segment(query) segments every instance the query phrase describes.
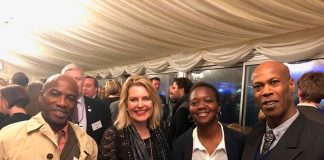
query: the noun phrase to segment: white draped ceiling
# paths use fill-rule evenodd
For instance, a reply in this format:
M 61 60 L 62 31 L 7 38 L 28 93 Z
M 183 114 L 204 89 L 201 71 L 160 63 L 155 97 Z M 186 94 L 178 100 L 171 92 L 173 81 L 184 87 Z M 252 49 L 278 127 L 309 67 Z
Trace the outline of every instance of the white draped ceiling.
M 126 73 L 131 74 L 144 74 L 147 70 L 158 73 L 171 68 L 177 71 L 189 71 L 194 67 L 206 62 L 222 66 L 230 66 L 245 60 L 256 52 L 272 59 L 283 61 L 290 61 L 311 58 L 324 52 L 324 2 L 319 0 L 282 0 L 278 1 L 260 0 L 251 0 L 247 1 L 235 0 L 224 1 L 220 0 L 184 0 L 180 1 L 150 0 L 121 0 L 89 1 L 81 0 L 76 3 L 84 9 L 85 15 L 78 24 L 70 27 L 56 27 L 43 28 L 30 34 L 36 49 L 27 51 L 13 48 L 7 53 L 0 53 L 4 62 L 9 62 L 6 55 L 10 55 L 17 58 L 22 62 L 15 65 L 29 73 L 41 76 L 47 76 L 59 72 L 62 67 L 69 63 L 76 63 L 82 65 L 90 75 L 113 76 L 115 77 Z M 14 19 L 0 26 L 0 30 L 11 25 L 18 19 Z M 30 21 L 37 21 L 37 19 L 30 19 Z M 60 12 L 59 8 L 54 10 Z

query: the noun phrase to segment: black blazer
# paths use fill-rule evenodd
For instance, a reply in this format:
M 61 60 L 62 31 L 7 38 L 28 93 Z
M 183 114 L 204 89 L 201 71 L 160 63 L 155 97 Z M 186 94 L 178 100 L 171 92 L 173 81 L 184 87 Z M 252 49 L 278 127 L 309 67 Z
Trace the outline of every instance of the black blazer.
M 301 113 L 305 115 L 305 117 L 311 120 L 324 125 L 324 113 L 320 112 L 319 109 L 316 108 L 311 106 L 298 105 L 297 108 Z
M 229 160 L 241 160 L 241 158 L 245 142 L 245 135 L 242 133 L 240 133 L 231 129 L 230 129 L 223 125 L 225 141 L 225 145 L 227 153 L 228 159 Z M 172 159 L 175 160 L 191 160 L 192 158 L 193 143 L 193 139 L 192 135 L 194 127 L 192 127 L 192 128 L 188 130 L 182 135 L 173 142 L 172 153 Z
M 274 148 L 270 151 L 268 155 L 267 160 L 324 160 L 324 126 L 312 121 L 307 119 L 304 115 L 300 114 L 297 118 L 286 131 Z M 252 130 L 248 137 L 244 150 L 242 160 L 254 160 L 256 153 L 259 149 L 263 136 L 266 126 L 264 122 Z
M 101 141 L 103 134 L 106 129 L 112 125 L 110 114 L 111 116 L 110 111 L 108 111 L 103 102 L 92 99 L 94 98 L 84 97 L 86 110 L 87 125 L 87 129 L 86 131 L 90 137 L 91 136 L 96 142 L 98 146 L 99 145 Z M 93 131 L 92 124 L 100 122 L 102 126 L 102 127 L 98 129 L 94 130 Z
M 23 113 L 14 113 L 11 117 L 6 119 L 2 122 L 0 122 L 0 129 L 1 129 L 6 126 L 10 124 L 22 121 L 28 120 L 32 117 L 30 115 Z
M 167 138 L 168 136 L 168 141 L 170 145 L 171 146 L 174 140 L 189 129 L 194 126 L 194 125 L 193 121 L 188 118 L 190 114 L 189 109 L 189 100 L 188 95 L 184 95 L 181 99 L 174 104 L 171 118 L 168 130 Z

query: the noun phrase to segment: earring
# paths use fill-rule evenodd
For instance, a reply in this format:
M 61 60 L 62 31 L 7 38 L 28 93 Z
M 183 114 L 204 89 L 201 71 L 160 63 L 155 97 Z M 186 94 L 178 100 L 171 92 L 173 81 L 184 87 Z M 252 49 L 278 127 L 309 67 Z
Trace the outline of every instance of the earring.
M 128 112 L 128 108 L 124 109 L 127 111 L 125 112 Z
M 219 121 L 222 116 L 222 113 L 221 112 L 217 112 L 216 115 L 218 119 Z

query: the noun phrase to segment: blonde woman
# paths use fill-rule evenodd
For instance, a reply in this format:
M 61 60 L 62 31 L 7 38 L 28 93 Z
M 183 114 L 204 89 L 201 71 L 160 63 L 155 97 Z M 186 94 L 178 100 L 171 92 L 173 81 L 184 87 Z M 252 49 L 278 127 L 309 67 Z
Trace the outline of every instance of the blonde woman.
M 121 86 L 119 82 L 112 79 L 110 79 L 106 81 L 105 86 L 105 99 L 104 97 L 103 101 L 105 104 L 105 106 L 109 107 L 109 109 L 111 113 L 111 118 L 114 122 L 116 120 L 118 113 L 118 102 L 115 102 L 119 100 L 120 90 L 121 90 Z M 117 105 L 110 105 L 114 102 L 117 103 L 115 104 Z
M 133 160 L 165 160 L 169 159 L 169 148 L 163 132 L 160 128 L 161 112 L 161 102 L 157 93 L 148 78 L 140 76 L 130 76 L 123 86 L 120 97 L 119 112 L 117 119 L 113 127 L 108 128 L 105 132 L 100 147 L 100 152 L 99 159 L 110 159 Z

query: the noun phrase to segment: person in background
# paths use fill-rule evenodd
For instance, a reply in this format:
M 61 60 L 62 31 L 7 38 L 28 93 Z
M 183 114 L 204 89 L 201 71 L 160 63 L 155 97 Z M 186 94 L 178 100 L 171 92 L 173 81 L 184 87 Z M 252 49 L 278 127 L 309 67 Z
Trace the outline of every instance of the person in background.
M 35 115 L 41 111 L 39 100 L 40 91 L 42 90 L 44 83 L 40 81 L 35 81 L 28 84 L 27 88 L 27 92 L 30 99 L 30 100 L 26 107 L 26 111 L 30 116 L 34 116 Z
M 105 87 L 99 87 L 98 93 L 99 95 L 101 100 L 102 100 L 106 97 L 105 92 Z
M 322 72 L 309 72 L 304 74 L 297 80 L 298 92 L 299 104 L 297 104 L 297 109 L 309 119 L 319 123 L 324 124 L 324 113 L 320 112 L 319 110 L 319 106 L 321 99 L 324 99 L 324 73 Z
M 153 86 L 157 92 L 158 93 L 159 93 L 160 85 L 161 81 L 159 77 L 154 77 L 150 78 L 150 80 Z M 166 103 L 166 97 L 160 94 L 159 95 L 160 97 L 163 105 L 167 104 Z
M 6 119 L 10 117 L 9 116 L 5 114 L 0 111 L 0 123 Z M 7 84 L 5 80 L 6 79 L 0 78 L 0 88 L 7 86 Z
M 6 79 L 0 78 L 0 88 L 7 86 L 7 84 L 5 80 Z
M 188 78 L 175 78 L 171 87 L 170 88 L 170 97 L 171 101 L 170 106 L 170 111 L 171 115 L 169 119 L 170 124 L 169 127 L 168 132 L 168 136 L 169 144 L 171 145 L 173 141 L 174 140 L 183 133 L 187 130 L 193 126 L 193 122 L 190 120 L 188 118 L 190 114 L 189 109 L 189 102 L 188 104 L 189 98 L 189 92 L 193 84 L 192 83 Z
M 150 80 L 157 93 L 158 93 L 162 102 L 162 113 L 161 117 L 162 115 L 162 121 L 163 119 L 162 124 L 164 126 L 163 128 L 167 129 L 167 122 L 168 124 L 167 120 L 169 113 L 169 107 L 167 103 L 166 105 L 166 97 L 160 94 L 159 95 L 160 83 L 160 78 L 158 77 L 154 77 L 150 78 Z
M 21 86 L 17 85 L 9 85 L 11 86 L 7 86 L 0 89 L 0 103 L 1 107 L 0 107 L 3 113 L 10 115 L 10 118 L 8 118 L 0 123 L 0 129 L 10 124 L 30 119 L 31 116 L 27 114 L 25 108 L 29 101 L 29 98 L 25 88 Z
M 99 159 L 108 160 L 113 160 L 117 159 L 122 160 L 168 160 L 170 155 L 169 148 L 164 134 L 160 128 L 160 123 L 161 101 L 157 93 L 147 78 L 140 76 L 130 76 L 126 81 L 122 88 L 120 98 L 119 113 L 116 121 L 113 127 L 110 128 L 105 131 L 99 150 Z
M 78 91 L 78 87 L 76 83 L 72 78 L 65 75 L 52 75 L 44 85 L 39 98 L 42 112 L 34 116 L 29 120 L 9 125 L 0 130 L 0 160 L 22 159 L 45 160 L 53 159 L 58 160 L 58 159 L 67 160 L 77 159 L 84 160 L 86 159 L 93 160 L 97 159 L 98 148 L 95 142 L 91 137 L 87 135 L 85 131 L 76 125 L 68 121 L 69 116 L 71 115 L 77 103 Z
M 276 160 L 280 159 L 291 160 L 324 160 L 324 126 L 307 119 L 304 115 L 299 113 L 293 102 L 293 93 L 295 88 L 293 79 L 291 78 L 289 68 L 285 65 L 279 62 L 273 61 L 267 61 L 257 66 L 252 73 L 251 78 L 255 100 L 259 107 L 265 115 L 265 122 L 258 125 L 249 133 L 243 153 L 242 160 Z
M 29 79 L 25 73 L 21 72 L 18 72 L 14 73 L 11 79 L 11 84 L 19 85 L 25 87 L 26 89 L 29 82 Z
M 85 76 L 84 81 L 84 85 L 83 90 L 84 96 L 86 96 L 100 101 L 100 99 L 98 95 L 97 96 L 98 91 L 98 87 L 99 87 L 97 79 L 93 78 L 95 77 L 89 76 Z
M 108 106 L 111 113 L 112 122 L 113 121 L 115 121 L 117 117 L 118 111 L 119 96 L 120 94 L 121 86 L 119 82 L 112 79 L 110 79 L 106 81 L 105 86 L 105 93 L 106 97 L 103 100 L 106 105 L 107 108 Z M 115 104 L 114 105 L 110 105 L 113 103 Z M 116 103 L 113 102 L 118 102 Z
M 192 88 L 189 94 L 190 101 L 189 104 L 190 115 L 195 123 L 196 127 L 191 128 L 173 142 L 172 153 L 172 159 L 177 160 L 190 160 L 188 159 L 197 160 L 208 159 L 219 160 L 217 159 L 226 160 L 241 160 L 241 158 L 245 142 L 245 135 L 241 133 L 234 130 L 228 128 L 224 125 L 219 122 L 218 119 L 217 113 L 220 112 L 220 99 L 218 91 L 211 85 L 207 83 L 203 82 L 197 82 Z
M 103 133 L 108 127 L 112 125 L 111 116 L 110 118 L 110 113 L 106 108 L 104 103 L 100 101 L 97 101 L 91 98 L 87 97 L 83 95 L 84 77 L 84 69 L 79 66 L 75 64 L 69 64 L 62 69 L 61 73 L 71 77 L 74 79 L 78 86 L 79 92 L 77 107 L 75 109 L 71 117 L 72 122 L 76 123 L 77 124 L 87 132 L 97 143 L 99 145 L 102 138 Z

